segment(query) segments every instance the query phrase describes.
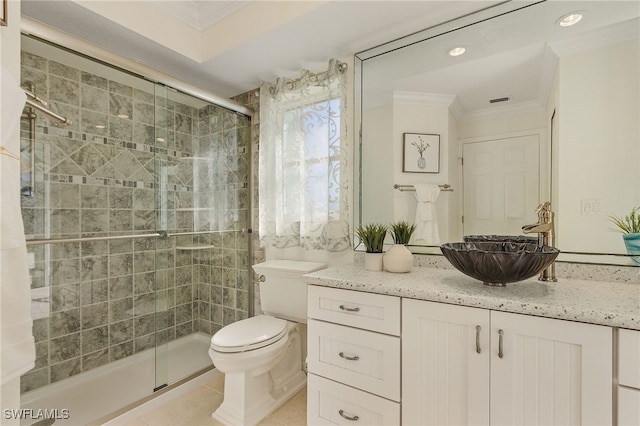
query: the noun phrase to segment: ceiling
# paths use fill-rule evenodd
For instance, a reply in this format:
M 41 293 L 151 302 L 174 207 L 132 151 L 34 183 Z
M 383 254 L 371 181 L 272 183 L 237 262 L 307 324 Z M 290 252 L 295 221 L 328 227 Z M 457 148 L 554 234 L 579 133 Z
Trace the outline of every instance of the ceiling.
M 445 35 L 434 37 L 430 30 L 415 39 L 427 40 L 365 62 L 363 88 L 365 109 L 395 101 L 403 103 L 448 104 L 459 122 L 512 112 L 520 112 L 544 109 L 551 91 L 558 57 L 638 38 L 640 25 L 640 1 L 551 0 L 509 13 L 500 14 L 493 8 L 492 15 L 500 15 L 488 21 L 463 27 Z M 583 13 L 583 19 L 576 25 L 564 28 L 558 25 L 559 18 L 576 11 Z M 468 50 L 464 55 L 453 58 L 447 53 L 451 47 L 462 46 Z M 521 7 L 526 2 L 516 2 L 499 6 L 501 13 L 514 6 Z M 503 102 L 490 102 L 496 99 L 507 99 Z
M 331 58 L 350 58 L 356 53 L 403 36 L 498 3 L 494 1 L 375 1 L 361 0 L 297 1 L 137 0 L 22 0 L 21 7 L 23 15 L 106 49 L 224 97 L 231 97 L 257 87 L 264 81 L 273 81 L 277 76 L 297 76 L 302 68 L 314 71 L 324 69 Z

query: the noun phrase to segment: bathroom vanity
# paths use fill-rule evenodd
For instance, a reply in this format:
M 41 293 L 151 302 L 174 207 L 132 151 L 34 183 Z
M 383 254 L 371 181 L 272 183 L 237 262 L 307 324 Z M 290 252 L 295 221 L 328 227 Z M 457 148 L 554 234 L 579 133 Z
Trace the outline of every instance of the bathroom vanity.
M 454 270 L 420 267 L 407 274 L 366 271 L 358 264 L 325 269 L 305 276 L 308 287 L 308 424 L 394 424 L 417 425 L 504 424 L 640 424 L 640 285 L 568 279 L 549 284 L 532 279 L 499 287 L 487 286 Z

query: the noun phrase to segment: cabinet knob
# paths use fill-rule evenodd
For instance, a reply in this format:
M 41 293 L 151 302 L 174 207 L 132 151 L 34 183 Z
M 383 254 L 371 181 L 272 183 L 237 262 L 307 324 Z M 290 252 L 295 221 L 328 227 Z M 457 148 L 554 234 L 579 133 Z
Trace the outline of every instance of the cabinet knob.
M 357 421 L 359 420 L 359 416 L 356 415 L 352 416 L 345 414 L 343 410 L 339 410 L 339 412 L 338 412 L 340 415 L 341 416 L 347 420 L 352 421 Z

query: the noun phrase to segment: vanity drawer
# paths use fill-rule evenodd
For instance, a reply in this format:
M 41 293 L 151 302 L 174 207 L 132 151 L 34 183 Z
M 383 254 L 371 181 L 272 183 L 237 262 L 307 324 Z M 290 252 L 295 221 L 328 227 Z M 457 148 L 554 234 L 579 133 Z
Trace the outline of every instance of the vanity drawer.
M 624 329 L 619 329 L 619 337 L 618 341 L 619 347 L 618 353 L 619 367 L 619 384 L 635 388 L 640 389 L 640 331 Z
M 307 424 L 311 426 L 333 424 L 391 425 L 396 426 L 400 424 L 400 404 L 317 376 L 309 373 L 307 391 Z
M 400 336 L 400 298 L 398 297 L 331 288 L 308 285 L 308 317 L 360 328 Z
M 308 354 L 307 359 L 308 371 L 396 401 L 400 401 L 400 338 L 396 337 L 309 319 L 308 324 Z

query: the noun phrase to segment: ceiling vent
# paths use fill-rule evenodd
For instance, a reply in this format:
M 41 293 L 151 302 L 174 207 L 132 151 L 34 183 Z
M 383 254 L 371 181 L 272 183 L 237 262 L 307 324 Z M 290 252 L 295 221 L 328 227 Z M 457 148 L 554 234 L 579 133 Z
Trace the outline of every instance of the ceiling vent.
M 492 104 L 497 103 L 506 102 L 511 100 L 511 97 L 509 96 L 507 97 L 505 97 L 497 98 L 489 100 L 489 103 Z

